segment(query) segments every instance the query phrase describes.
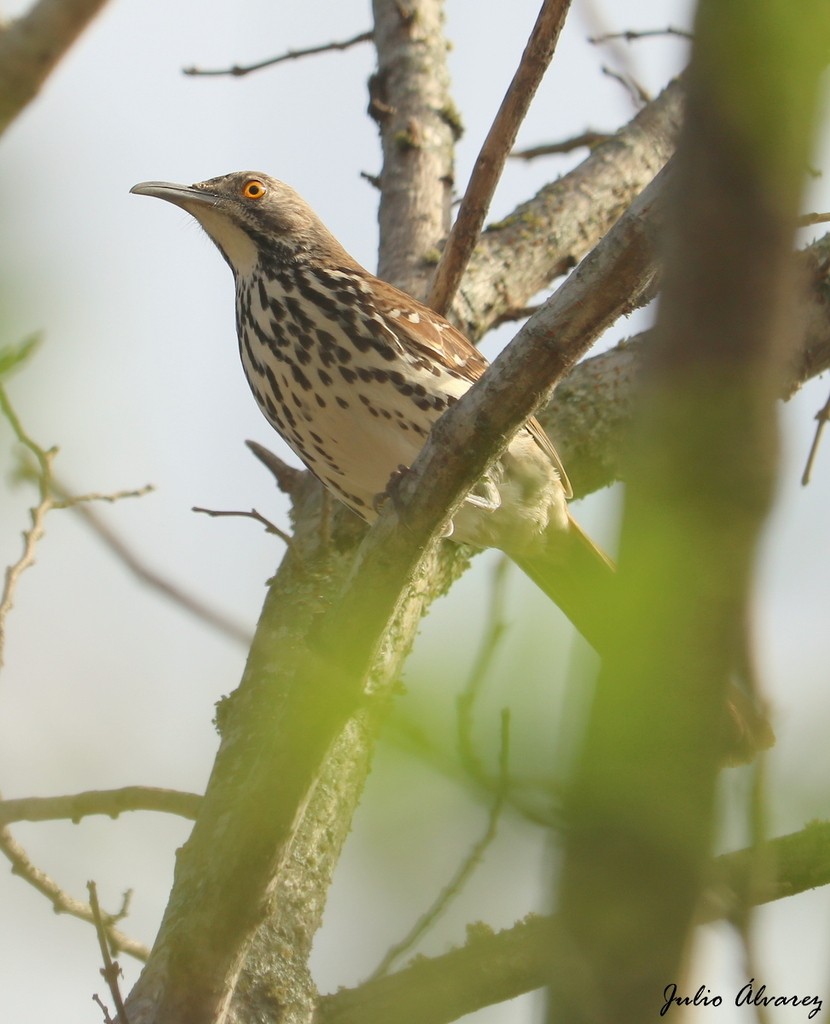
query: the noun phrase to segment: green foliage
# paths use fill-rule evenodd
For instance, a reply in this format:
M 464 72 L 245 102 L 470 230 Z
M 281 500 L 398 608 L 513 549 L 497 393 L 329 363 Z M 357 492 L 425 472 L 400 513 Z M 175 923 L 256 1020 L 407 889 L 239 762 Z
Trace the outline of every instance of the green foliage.
M 7 345 L 0 348 L 0 381 L 27 361 L 41 340 L 41 335 L 36 333 L 29 336 L 22 341 L 15 345 Z
M 764 170 L 769 184 L 775 189 L 791 196 L 806 170 L 815 129 L 819 76 L 830 60 L 830 7 L 825 0 L 805 0 L 797 5 L 788 0 L 719 0 L 700 4 L 695 32 L 697 73 L 706 83 L 726 129 L 745 149 L 748 160 Z

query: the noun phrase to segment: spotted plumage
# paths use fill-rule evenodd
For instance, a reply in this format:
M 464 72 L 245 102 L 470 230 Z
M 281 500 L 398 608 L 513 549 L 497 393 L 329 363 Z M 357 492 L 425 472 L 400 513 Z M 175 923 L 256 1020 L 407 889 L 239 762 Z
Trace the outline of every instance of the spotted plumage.
M 371 521 L 393 475 L 414 461 L 435 421 L 487 370 L 487 361 L 451 323 L 411 297 L 370 274 L 350 256 L 294 190 L 262 173 L 238 172 L 189 186 L 146 181 L 132 191 L 164 199 L 184 208 L 199 221 L 231 267 L 236 283 L 236 320 L 241 361 L 255 399 L 268 421 L 309 468 L 337 497 L 365 520 Z M 571 489 L 554 447 L 534 418 L 514 437 L 505 453 L 466 499 L 454 518 L 454 539 L 480 547 L 502 547 L 555 599 L 596 646 L 597 642 L 596 590 L 611 576 L 611 563 L 574 523 L 566 504 Z

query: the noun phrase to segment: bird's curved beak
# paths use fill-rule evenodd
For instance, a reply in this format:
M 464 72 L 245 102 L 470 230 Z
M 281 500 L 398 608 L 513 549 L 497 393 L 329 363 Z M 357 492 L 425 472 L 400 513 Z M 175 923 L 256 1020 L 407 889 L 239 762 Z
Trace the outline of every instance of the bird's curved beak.
M 130 189 L 130 193 L 149 196 L 162 199 L 181 207 L 186 207 L 193 204 L 215 206 L 220 200 L 216 195 L 199 188 L 192 186 L 160 181 L 147 181 L 136 184 Z

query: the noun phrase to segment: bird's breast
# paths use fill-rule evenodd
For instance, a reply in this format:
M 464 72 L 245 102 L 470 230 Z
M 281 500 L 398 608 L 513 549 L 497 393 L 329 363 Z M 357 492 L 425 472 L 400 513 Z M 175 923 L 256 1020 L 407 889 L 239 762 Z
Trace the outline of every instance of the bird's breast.
M 237 327 L 241 359 L 251 389 L 263 414 L 310 470 L 365 519 L 374 519 L 376 498 L 385 491 L 391 475 L 414 461 L 435 421 L 445 409 L 470 387 L 470 382 L 427 362 L 417 353 L 408 351 L 392 320 L 376 311 L 360 280 L 341 272 L 286 271 L 256 274 L 237 281 Z

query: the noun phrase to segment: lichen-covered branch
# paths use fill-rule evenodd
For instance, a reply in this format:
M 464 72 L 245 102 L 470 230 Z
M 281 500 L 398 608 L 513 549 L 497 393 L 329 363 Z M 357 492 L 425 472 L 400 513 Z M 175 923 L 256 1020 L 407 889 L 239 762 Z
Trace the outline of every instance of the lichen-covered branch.
M 525 306 L 529 299 L 577 264 L 599 241 L 673 155 L 682 118 L 684 88 L 682 80 L 675 81 L 608 140 L 597 145 L 578 167 L 545 186 L 536 196 L 519 206 L 501 222 L 488 226 L 475 249 L 452 310 L 453 318 L 471 339 L 477 340 L 495 323 L 500 321 L 513 310 Z
M 551 949 L 559 950 L 555 918 L 532 916 L 495 934 L 484 926 L 471 927 L 466 945 L 437 957 L 421 957 L 395 974 L 322 997 L 314 1024 L 381 1024 L 393 1018 L 397 1024 L 447 1024 L 463 1015 L 539 988 L 546 983 Z M 748 899 L 757 906 L 830 883 L 830 822 L 814 822 L 798 832 L 771 840 L 760 850 L 746 849 L 716 857 L 699 916 L 701 922 L 727 918 Z M 753 867 L 759 857 L 770 869 L 760 878 L 760 886 L 753 889 L 748 882 L 758 876 Z M 561 950 L 564 962 L 568 951 Z
M 427 257 L 448 231 L 453 179 L 453 145 L 459 130 L 458 117 L 450 96 L 443 4 L 434 0 L 403 3 L 386 0 L 373 0 L 374 38 L 378 56 L 377 69 L 370 82 L 370 112 L 379 127 L 384 161 L 380 178 L 380 225 L 379 276 L 418 298 L 424 297 L 433 268 Z

